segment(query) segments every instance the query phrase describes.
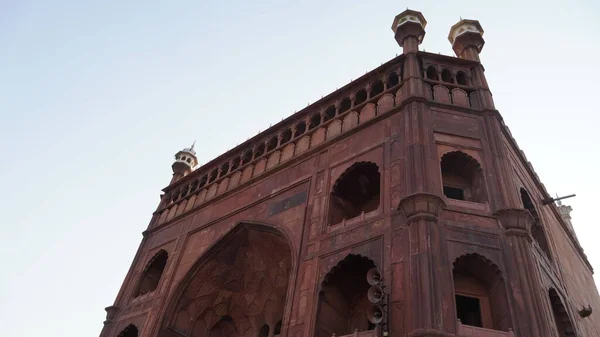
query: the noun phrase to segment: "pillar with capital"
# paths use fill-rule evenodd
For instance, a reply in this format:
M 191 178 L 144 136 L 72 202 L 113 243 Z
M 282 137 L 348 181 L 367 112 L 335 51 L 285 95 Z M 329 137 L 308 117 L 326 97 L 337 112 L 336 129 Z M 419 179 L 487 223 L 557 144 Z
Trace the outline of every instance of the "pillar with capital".
M 407 327 L 408 336 L 417 337 L 440 337 L 453 336 L 445 331 L 456 331 L 456 322 L 452 300 L 453 296 L 452 283 L 447 281 L 451 276 L 451 267 L 446 257 L 446 253 L 444 249 L 445 237 L 443 230 L 438 222 L 439 213 L 445 205 L 443 199 L 438 195 L 426 193 L 416 193 L 403 198 L 400 203 L 400 208 L 406 216 L 409 235 L 410 255 L 410 284 L 408 288 L 410 292 L 410 317 Z
M 531 228 L 533 218 L 528 210 L 516 208 L 498 210 L 496 214 L 504 230 L 505 241 L 504 250 L 509 266 L 507 271 L 509 288 L 513 297 L 514 329 L 518 336 L 551 336 L 549 329 L 549 323 L 544 312 L 544 299 L 538 278 L 537 270 L 531 246 L 532 241 Z

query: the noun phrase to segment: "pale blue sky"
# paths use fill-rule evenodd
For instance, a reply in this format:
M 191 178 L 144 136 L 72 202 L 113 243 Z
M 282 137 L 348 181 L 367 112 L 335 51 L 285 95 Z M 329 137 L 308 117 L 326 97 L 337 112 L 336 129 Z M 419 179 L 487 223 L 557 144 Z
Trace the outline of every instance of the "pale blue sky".
M 600 3 L 596 1 L 309 1 L 158 1 L 0 1 L 0 181 L 4 190 L 0 211 L 0 253 L 5 264 L 0 279 L 0 334 L 7 336 L 98 336 L 105 316 L 104 307 L 112 305 L 163 188 L 170 181 L 172 154 L 196 140 L 200 163 L 204 163 L 328 93 L 401 53 L 390 28 L 393 17 L 407 7 L 422 11 L 429 23 L 422 49 L 452 55 L 447 33 L 460 17 L 478 19 L 484 27 L 486 43 L 481 57 L 497 107 L 550 192 L 578 195 L 567 202 L 573 206 L 574 226 L 592 264 L 600 269 L 600 245 L 596 243 L 598 175 L 598 94 L 600 38 Z

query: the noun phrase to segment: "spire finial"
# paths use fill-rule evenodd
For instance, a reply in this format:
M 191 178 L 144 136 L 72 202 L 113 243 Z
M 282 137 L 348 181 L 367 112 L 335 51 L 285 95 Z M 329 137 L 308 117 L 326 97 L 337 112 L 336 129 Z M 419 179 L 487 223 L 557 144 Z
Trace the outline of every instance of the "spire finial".
M 195 145 L 196 141 L 195 139 L 193 143 L 194 144 L 192 144 L 190 149 L 193 150 L 194 150 Z

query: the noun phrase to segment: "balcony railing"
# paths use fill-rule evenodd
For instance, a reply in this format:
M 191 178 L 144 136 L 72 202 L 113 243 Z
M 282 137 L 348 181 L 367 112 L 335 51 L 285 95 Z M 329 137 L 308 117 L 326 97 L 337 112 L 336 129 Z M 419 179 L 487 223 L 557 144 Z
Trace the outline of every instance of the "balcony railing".
M 515 337 L 514 333 L 511 328 L 507 331 L 501 331 L 472 326 L 463 324 L 462 324 L 459 319 L 458 324 L 458 336 L 463 337 Z

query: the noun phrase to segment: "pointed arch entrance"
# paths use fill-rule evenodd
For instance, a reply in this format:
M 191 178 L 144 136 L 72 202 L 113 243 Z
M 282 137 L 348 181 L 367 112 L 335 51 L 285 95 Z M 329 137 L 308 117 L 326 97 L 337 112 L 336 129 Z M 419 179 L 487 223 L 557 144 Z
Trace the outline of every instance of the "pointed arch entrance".
M 264 325 L 274 327 L 283 317 L 289 278 L 292 268 L 292 254 L 288 240 L 278 231 L 268 226 L 244 223 L 239 225 L 221 239 L 217 244 L 201 257 L 182 282 L 166 313 L 160 336 L 182 335 L 192 337 L 256 337 L 264 335 Z

